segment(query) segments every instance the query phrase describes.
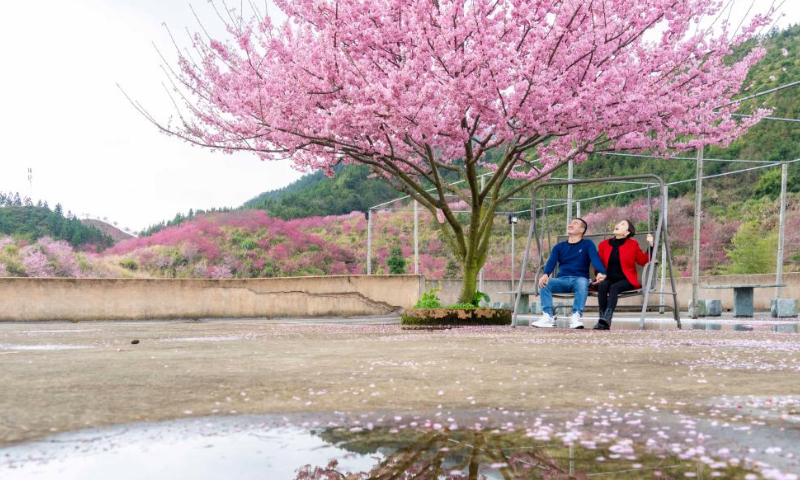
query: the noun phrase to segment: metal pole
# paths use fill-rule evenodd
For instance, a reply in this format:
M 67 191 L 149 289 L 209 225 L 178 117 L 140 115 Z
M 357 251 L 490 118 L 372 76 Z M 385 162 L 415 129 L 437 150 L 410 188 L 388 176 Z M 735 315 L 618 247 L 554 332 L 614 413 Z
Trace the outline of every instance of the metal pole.
M 650 297 L 650 292 L 654 285 L 655 273 L 655 269 L 652 262 L 647 265 L 650 267 L 643 271 L 643 280 L 642 278 L 644 297 L 640 320 L 640 330 L 645 330 L 645 319 Z M 663 216 L 660 217 L 656 228 L 656 232 L 654 242 L 654 252 L 658 250 L 662 236 L 665 223 Z M 662 196 L 660 212 L 663 212 L 665 200 Z M 661 184 L 663 187 L 663 182 Z
M 788 164 L 783 163 L 781 167 L 781 188 L 780 205 L 779 226 L 778 247 L 777 258 L 776 283 L 781 284 L 783 280 L 784 247 L 785 231 L 786 203 L 788 172 Z M 776 287 L 775 298 L 780 300 L 781 296 L 781 287 Z
M 525 275 L 528 264 L 532 241 L 536 236 L 538 254 L 540 259 L 539 263 L 540 265 L 537 269 L 538 276 L 538 269 L 541 268 L 542 261 L 541 244 L 535 230 L 536 226 L 536 217 L 537 211 L 536 207 L 535 188 L 531 192 L 531 218 L 525 251 L 524 252 L 520 270 L 521 270 L 519 282 L 517 285 L 517 290 L 513 304 L 512 323 L 512 327 L 517 327 L 517 318 L 519 311 Z
M 581 216 L 581 202 L 579 201 L 577 202 L 576 203 L 576 217 L 580 218 Z
M 478 278 L 478 283 L 479 285 L 478 290 L 481 292 L 485 292 L 484 283 L 484 272 L 483 265 L 479 271 Z M 485 187 L 485 177 L 481 175 L 480 179 L 481 191 L 483 191 Z
M 693 243 L 692 280 L 692 296 L 690 312 L 690 317 L 696 320 L 698 312 L 700 265 L 700 234 L 702 215 L 702 189 L 704 149 L 701 145 L 697 153 L 696 174 L 696 182 L 695 203 L 694 220 Z
M 659 302 L 661 306 L 658 313 L 663 314 L 665 311 L 665 286 L 667 262 L 666 255 L 666 248 L 662 245 L 661 254 L 661 282 L 660 287 L 661 293 Z M 664 218 L 664 229 L 668 230 L 668 187 L 666 184 L 663 188 L 662 195 L 665 200 L 664 202 L 662 214 Z M 653 252 L 654 256 L 658 253 L 657 252 Z
M 515 223 L 511 223 L 511 291 L 514 291 L 514 285 L 515 263 Z M 511 297 L 511 301 L 514 302 L 514 295 L 512 292 Z
M 371 209 L 368 209 L 367 214 L 367 222 L 368 220 L 367 229 L 367 275 L 371 275 L 371 252 L 372 248 L 371 243 L 371 236 L 372 220 Z
M 575 473 L 575 449 L 574 444 L 570 444 L 569 447 L 569 475 L 574 477 Z
M 418 239 L 418 202 L 414 201 L 414 227 L 413 231 L 414 239 L 414 274 L 417 275 L 419 274 L 419 262 Z
M 573 208 L 573 185 L 568 183 L 567 188 L 567 210 L 566 221 L 567 225 L 571 222 L 572 218 Z M 574 163 L 571 159 L 568 163 L 568 180 L 571 181 L 574 179 Z

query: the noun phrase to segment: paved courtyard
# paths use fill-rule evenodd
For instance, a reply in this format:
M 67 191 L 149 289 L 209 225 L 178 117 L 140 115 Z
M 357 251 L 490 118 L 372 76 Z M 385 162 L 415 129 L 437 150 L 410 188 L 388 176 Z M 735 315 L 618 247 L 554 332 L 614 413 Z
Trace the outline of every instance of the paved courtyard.
M 719 330 L 673 329 L 642 331 L 620 329 L 609 332 L 496 328 L 467 328 L 438 331 L 402 331 L 395 316 L 361 319 L 172 321 L 0 324 L 0 446 L 41 438 L 54 433 L 133 422 L 229 414 L 391 411 L 430 411 L 438 408 L 463 409 L 495 408 L 560 412 L 574 412 L 605 405 L 615 409 L 651 409 L 702 416 L 722 416 L 747 426 L 754 420 L 784 430 L 800 426 L 800 335 L 791 332 L 795 324 L 785 324 L 781 332 L 764 323 L 749 324 L 753 331 L 738 331 L 729 324 Z

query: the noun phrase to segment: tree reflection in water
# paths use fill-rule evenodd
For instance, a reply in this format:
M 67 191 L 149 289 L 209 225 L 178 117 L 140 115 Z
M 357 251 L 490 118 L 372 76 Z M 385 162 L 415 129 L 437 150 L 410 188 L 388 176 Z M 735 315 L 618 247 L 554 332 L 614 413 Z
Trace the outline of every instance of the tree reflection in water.
M 521 435 L 468 431 L 451 432 L 445 433 L 440 431 L 408 432 L 393 435 L 383 429 L 353 434 L 343 430 L 327 430 L 320 433 L 320 437 L 349 451 L 364 455 L 381 453 L 383 458 L 376 456 L 376 465 L 368 472 L 343 473 L 339 471 L 337 462 L 333 461 L 325 467 L 304 467 L 298 473 L 297 480 L 419 480 L 423 479 L 476 480 L 483 478 L 521 479 L 526 478 L 563 479 L 583 477 L 571 476 L 552 458 L 539 449 L 532 447 L 530 440 Z M 529 447 L 521 447 L 522 440 Z
M 623 457 L 602 449 L 589 449 L 536 441 L 526 436 L 524 431 L 514 432 L 459 430 L 455 431 L 401 431 L 378 428 L 371 431 L 355 432 L 339 428 L 316 432 L 322 439 L 343 449 L 363 456 L 374 456 L 376 464 L 367 472 L 343 472 L 335 459 L 325 466 L 306 465 L 297 472 L 296 480 L 479 480 L 483 479 L 512 480 L 534 479 L 549 480 L 587 480 L 591 478 L 622 479 L 653 478 L 665 479 L 684 478 L 684 474 L 697 477 L 714 476 L 729 479 L 743 478 L 751 471 L 736 467 L 717 465 L 715 470 L 700 462 L 650 453 L 636 457 Z

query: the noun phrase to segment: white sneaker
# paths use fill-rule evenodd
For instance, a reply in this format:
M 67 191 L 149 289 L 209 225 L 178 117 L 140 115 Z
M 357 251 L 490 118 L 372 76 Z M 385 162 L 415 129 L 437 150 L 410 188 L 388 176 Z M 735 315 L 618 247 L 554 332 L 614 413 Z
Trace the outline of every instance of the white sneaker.
M 543 313 L 542 317 L 537 321 L 531 324 L 531 326 L 539 328 L 552 328 L 556 327 L 556 322 L 555 318 L 546 313 Z
M 575 311 L 569 318 L 568 328 L 573 329 L 584 329 L 583 323 L 581 319 L 581 314 Z

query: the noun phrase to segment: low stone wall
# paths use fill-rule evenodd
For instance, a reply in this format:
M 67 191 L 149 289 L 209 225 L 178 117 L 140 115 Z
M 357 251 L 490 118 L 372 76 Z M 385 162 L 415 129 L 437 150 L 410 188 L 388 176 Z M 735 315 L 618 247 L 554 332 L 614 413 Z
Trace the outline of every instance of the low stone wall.
M 412 275 L 373 276 L 339 276 L 251 279 L 200 280 L 196 279 L 72 279 L 50 278 L 0 278 L 0 321 L 99 320 L 138 320 L 180 318 L 283 317 L 354 316 L 392 313 L 413 306 L 419 298 L 423 277 Z
M 461 279 L 429 280 L 414 275 L 368 276 L 344 276 L 206 280 L 184 279 L 74 279 L 0 278 L 0 321 L 101 320 L 141 320 L 145 319 L 352 316 L 387 314 L 412 307 L 420 297 L 420 293 L 438 284 L 442 286 L 441 298 L 444 305 L 456 302 L 460 289 Z M 729 276 L 701 277 L 701 284 L 774 283 L 775 275 L 738 275 Z M 511 281 L 487 280 L 484 288 L 494 301 L 511 303 L 511 295 L 498 293 L 511 290 Z M 729 290 L 701 290 L 699 298 L 721 300 L 725 312 L 733 309 L 733 292 Z M 784 274 L 783 298 L 800 299 L 800 273 Z M 681 310 L 686 311 L 691 294 L 691 278 L 678 278 L 676 282 Z M 768 311 L 776 289 L 755 289 L 755 310 Z M 620 306 L 641 305 L 641 296 L 622 300 Z M 590 298 L 586 309 L 596 311 L 596 299 Z M 658 296 L 651 299 L 653 305 L 658 303 Z M 672 304 L 668 296 L 665 303 Z
M 763 275 L 744 275 L 710 276 L 700 278 L 700 284 L 775 284 L 775 274 L 765 274 Z M 442 288 L 441 297 L 443 305 L 453 303 L 457 300 L 461 286 L 461 279 L 432 280 L 428 279 L 426 283 L 428 289 L 441 283 Z M 511 295 L 498 293 L 511 290 L 511 280 L 485 280 L 484 288 L 493 301 L 506 302 L 511 303 Z M 700 288 L 699 293 L 699 299 L 721 300 L 724 311 L 733 311 L 733 290 L 704 289 Z M 800 273 L 784 273 L 783 282 L 788 286 L 782 289 L 782 298 L 796 299 L 800 301 Z M 691 298 L 692 288 L 691 278 L 676 278 L 676 287 L 681 310 L 686 311 Z M 775 296 L 775 288 L 764 288 L 754 290 L 754 308 L 759 311 L 769 311 L 770 303 Z M 620 300 L 620 306 L 632 306 L 641 305 L 642 297 L 632 297 Z M 590 298 L 587 303 L 587 310 L 597 310 L 597 302 L 595 298 Z M 649 301 L 652 306 L 658 304 L 660 299 L 656 296 Z M 664 300 L 667 305 L 673 304 L 671 299 L 668 295 Z M 665 291 L 670 289 L 669 279 L 667 279 Z M 658 285 L 660 290 L 660 279 Z

